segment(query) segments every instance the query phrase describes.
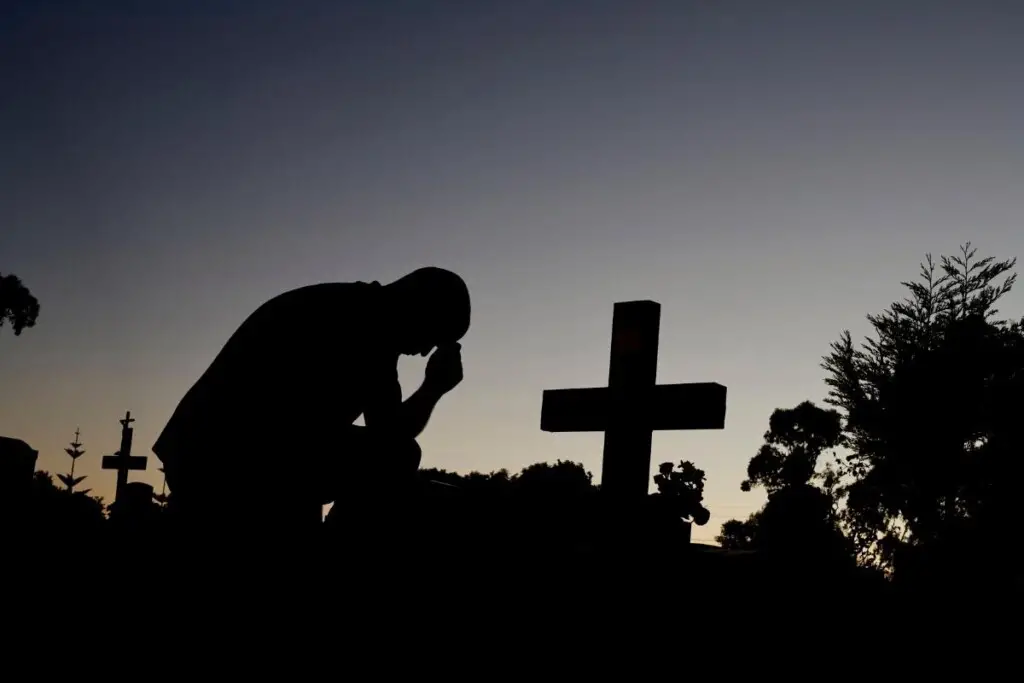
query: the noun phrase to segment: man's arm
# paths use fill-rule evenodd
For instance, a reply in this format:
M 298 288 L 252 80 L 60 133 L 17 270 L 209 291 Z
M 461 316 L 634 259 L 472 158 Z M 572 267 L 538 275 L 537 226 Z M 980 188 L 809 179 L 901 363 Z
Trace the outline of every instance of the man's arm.
M 375 390 L 364 414 L 364 420 L 367 427 L 392 433 L 403 438 L 416 438 L 422 433 L 443 393 L 433 389 L 430 383 L 426 382 L 404 402 L 402 402 L 402 390 L 397 378 L 397 366 L 393 380 L 389 379 L 386 385 Z
M 457 345 L 446 349 L 435 351 L 428 363 L 424 380 L 420 388 L 403 403 L 401 399 L 401 389 L 397 375 L 397 358 L 395 359 L 393 373 L 389 368 L 389 378 L 380 391 L 375 391 L 364 415 L 366 427 L 390 431 L 404 438 L 416 438 L 423 431 L 440 399 L 463 379 L 460 352 Z
M 398 400 L 390 406 L 384 405 L 375 410 L 369 408 L 364 416 L 366 425 L 375 429 L 381 429 L 392 432 L 396 435 L 407 438 L 416 438 L 423 432 L 441 396 L 432 391 L 426 386 L 422 386 L 404 402 L 400 401 L 401 396 L 399 388 Z

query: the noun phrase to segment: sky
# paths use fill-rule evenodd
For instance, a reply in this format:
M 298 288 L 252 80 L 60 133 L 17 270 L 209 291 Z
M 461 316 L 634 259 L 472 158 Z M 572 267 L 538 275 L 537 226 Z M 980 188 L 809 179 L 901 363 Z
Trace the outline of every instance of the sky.
M 952 254 L 968 239 L 984 254 L 1006 259 L 1024 254 L 1024 134 L 1024 11 L 1017 2 L 676 0 L 463 2 L 210 0 L 62 2 L 5 2 L 0 42 L 0 272 L 18 274 L 42 303 L 38 324 L 18 337 L 0 328 L 0 434 L 23 439 L 40 451 L 39 468 L 66 472 L 64 448 L 79 427 L 86 452 L 77 469 L 96 493 L 112 499 L 114 474 L 100 470 L 100 456 L 116 451 L 124 411 L 137 418 L 133 453 L 146 456 L 177 403 L 243 319 L 263 301 L 290 288 L 323 281 L 390 281 L 421 265 L 439 265 L 462 273 L 472 292 L 475 319 L 464 343 L 465 382 L 441 402 L 421 440 L 425 466 L 488 471 L 562 459 L 581 462 L 600 480 L 601 434 L 547 434 L 538 428 L 544 389 L 605 385 L 614 302 L 648 298 L 662 303 L 659 383 L 716 381 L 729 387 L 725 430 L 656 433 L 652 462 L 690 460 L 706 471 L 711 524 L 694 530 L 695 540 L 710 541 L 724 520 L 749 515 L 765 498 L 738 488 L 774 409 L 826 396 L 820 360 L 843 329 L 866 334 L 865 315 L 900 299 L 926 253 Z M 403 359 L 400 369 L 406 395 L 422 379 L 423 359 Z M 1014 291 L 1001 310 L 1020 317 L 1024 295 Z M 138 479 L 161 485 L 155 456 Z

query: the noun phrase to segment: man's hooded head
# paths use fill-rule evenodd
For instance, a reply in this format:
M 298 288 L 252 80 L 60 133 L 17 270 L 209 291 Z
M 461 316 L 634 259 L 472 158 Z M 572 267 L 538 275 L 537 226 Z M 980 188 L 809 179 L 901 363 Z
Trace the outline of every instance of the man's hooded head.
M 453 272 L 438 267 L 424 267 L 416 270 L 385 286 L 390 303 L 389 307 L 396 336 L 397 351 L 409 355 L 428 355 L 435 347 L 453 344 L 462 339 L 470 327 L 471 305 L 468 289 L 463 279 Z

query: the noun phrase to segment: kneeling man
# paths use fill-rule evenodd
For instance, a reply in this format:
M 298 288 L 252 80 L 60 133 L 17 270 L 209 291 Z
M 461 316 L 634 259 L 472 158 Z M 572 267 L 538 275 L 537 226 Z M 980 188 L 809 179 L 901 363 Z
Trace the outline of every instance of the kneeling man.
M 152 450 L 162 461 L 170 490 L 173 515 L 183 524 L 198 530 L 241 530 L 247 527 L 261 533 L 314 527 L 320 521 L 322 506 L 337 499 L 342 491 L 383 490 L 414 480 L 421 454 L 415 438 L 422 432 L 437 402 L 463 380 L 460 342 L 470 325 L 470 298 L 464 281 L 450 270 L 423 267 L 387 285 L 360 282 L 316 284 L 286 292 L 261 305 L 230 338 L 211 365 L 182 399 Z M 399 355 L 430 355 L 422 386 L 403 403 L 397 372 Z M 363 414 L 365 427 L 352 424 Z

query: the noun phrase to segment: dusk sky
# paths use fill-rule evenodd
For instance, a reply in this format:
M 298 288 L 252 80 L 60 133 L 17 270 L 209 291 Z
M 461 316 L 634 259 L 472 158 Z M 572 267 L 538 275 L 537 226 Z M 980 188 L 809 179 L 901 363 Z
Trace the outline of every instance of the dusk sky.
M 1001 259 L 1024 255 L 1024 7 L 1014 0 L 842 1 L 397 1 L 148 0 L 135 2 L 6 2 L 0 25 L 0 272 L 18 274 L 42 303 L 38 324 L 18 337 L 0 328 L 0 434 L 23 439 L 40 451 L 40 469 L 67 471 L 63 449 L 79 426 L 87 453 L 77 466 L 96 493 L 112 499 L 114 474 L 100 470 L 100 456 L 115 452 L 125 409 L 137 417 L 134 454 L 146 455 L 177 403 L 244 318 L 263 301 L 289 288 L 322 281 L 390 281 L 421 265 L 447 266 L 465 276 L 474 298 L 474 321 L 464 344 L 465 382 L 441 403 L 421 440 L 425 466 L 487 471 L 561 459 L 580 461 L 600 480 L 601 434 L 547 434 L 538 428 L 543 389 L 605 385 L 613 303 L 646 298 L 662 302 L 660 383 L 716 381 L 729 387 L 724 431 L 657 433 L 652 463 L 690 459 L 707 472 L 705 502 L 713 517 L 693 538 L 708 541 L 724 520 L 757 510 L 764 498 L 738 489 L 774 409 L 825 396 L 820 360 L 844 328 L 866 334 L 865 316 L 899 298 L 926 253 L 953 254 L 964 240 Z M 424 360 L 405 359 L 400 369 L 406 394 L 418 388 Z M 1015 291 L 1000 308 L 1006 315 L 1021 316 L 1024 294 Z M 147 472 L 131 476 L 161 486 L 155 456 Z

